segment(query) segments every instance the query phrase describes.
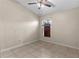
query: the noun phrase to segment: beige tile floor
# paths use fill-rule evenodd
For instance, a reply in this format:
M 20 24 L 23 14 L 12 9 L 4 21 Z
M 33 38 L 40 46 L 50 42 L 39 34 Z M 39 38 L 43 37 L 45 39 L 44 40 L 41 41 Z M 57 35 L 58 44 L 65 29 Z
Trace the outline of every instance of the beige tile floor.
M 45 42 L 41 41 L 37 41 L 37 42 L 32 43 L 18 48 L 10 50 L 11 51 L 5 51 L 7 52 L 0 53 L 2 59 L 3 58 L 78 58 L 79 56 L 79 50 L 74 49 L 62 46 L 58 45 Z

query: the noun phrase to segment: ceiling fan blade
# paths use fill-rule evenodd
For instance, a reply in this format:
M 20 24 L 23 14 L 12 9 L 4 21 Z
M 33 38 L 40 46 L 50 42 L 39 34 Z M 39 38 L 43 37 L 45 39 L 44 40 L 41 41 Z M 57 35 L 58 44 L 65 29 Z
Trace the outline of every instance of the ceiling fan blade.
M 46 3 L 54 7 L 55 7 L 55 3 L 54 5 L 53 3 L 49 1 Z
M 38 3 L 28 3 L 29 5 L 36 4 Z
M 51 7 L 51 5 L 47 4 L 43 4 L 46 5 L 44 6 Z

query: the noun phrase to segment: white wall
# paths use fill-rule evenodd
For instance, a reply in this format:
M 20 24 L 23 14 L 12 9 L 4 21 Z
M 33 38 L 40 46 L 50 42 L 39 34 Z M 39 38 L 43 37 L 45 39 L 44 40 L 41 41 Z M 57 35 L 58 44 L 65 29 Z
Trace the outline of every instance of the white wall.
M 38 16 L 37 16 L 28 10 L 24 8 L 12 0 L 0 0 L 0 49 L 3 50 L 4 50 L 14 47 L 24 44 L 29 44 L 27 43 L 33 42 L 37 40 L 38 40 L 39 34 L 39 25 Z
M 70 10 L 69 10 L 57 12 L 58 13 L 52 13 L 46 16 L 41 18 L 42 21 L 42 19 L 48 17 L 46 18 L 51 18 L 52 24 L 52 30 L 51 28 L 52 32 L 51 33 L 52 37 L 51 38 L 47 38 L 43 37 L 42 32 L 41 33 L 41 38 L 40 39 L 45 41 L 54 43 L 67 46 L 75 48 L 78 48 L 79 50 L 79 8 L 74 9 Z M 43 30 L 41 27 L 41 32 Z

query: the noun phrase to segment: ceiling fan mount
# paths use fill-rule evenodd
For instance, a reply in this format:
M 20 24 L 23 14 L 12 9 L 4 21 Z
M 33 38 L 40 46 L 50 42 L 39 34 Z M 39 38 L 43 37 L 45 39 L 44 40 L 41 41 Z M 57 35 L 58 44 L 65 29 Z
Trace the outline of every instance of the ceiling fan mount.
M 49 7 L 55 7 L 54 3 L 51 2 L 47 0 L 37 0 L 37 2 L 32 2 L 27 4 L 30 5 L 32 5 L 39 4 L 38 10 L 39 9 L 41 9 L 42 5 Z

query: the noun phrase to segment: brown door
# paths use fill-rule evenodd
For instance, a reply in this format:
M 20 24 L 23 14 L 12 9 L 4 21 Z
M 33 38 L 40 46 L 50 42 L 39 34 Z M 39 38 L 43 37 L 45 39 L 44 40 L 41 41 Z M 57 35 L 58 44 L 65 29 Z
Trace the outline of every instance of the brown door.
M 51 36 L 50 33 L 50 24 L 45 24 L 44 27 L 44 37 L 50 37 Z

